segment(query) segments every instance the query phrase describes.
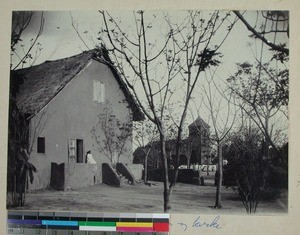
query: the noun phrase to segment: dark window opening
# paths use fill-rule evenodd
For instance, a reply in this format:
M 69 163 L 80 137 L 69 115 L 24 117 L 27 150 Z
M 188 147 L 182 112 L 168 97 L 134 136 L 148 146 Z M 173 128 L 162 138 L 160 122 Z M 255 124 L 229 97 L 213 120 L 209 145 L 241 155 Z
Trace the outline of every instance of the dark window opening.
M 45 153 L 45 137 L 38 137 L 37 142 L 37 153 Z
M 83 149 L 83 140 L 81 139 L 77 139 L 76 141 L 77 149 L 76 147 L 77 151 L 77 163 L 83 163 L 85 162 L 84 158 Z

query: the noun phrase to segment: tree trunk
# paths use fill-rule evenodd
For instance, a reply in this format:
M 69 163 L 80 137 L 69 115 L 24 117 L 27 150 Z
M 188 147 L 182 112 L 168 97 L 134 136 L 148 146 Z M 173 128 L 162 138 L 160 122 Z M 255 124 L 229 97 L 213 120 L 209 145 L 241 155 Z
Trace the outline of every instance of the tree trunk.
M 147 181 L 147 166 L 148 162 L 147 164 L 148 154 L 146 154 L 145 157 L 145 161 L 144 165 L 145 163 L 144 169 L 145 167 L 144 171 L 145 169 L 144 178 L 144 183 L 148 182 Z
M 182 146 L 182 126 L 185 119 L 186 114 L 184 113 L 182 117 L 181 124 L 180 122 L 180 127 L 178 129 L 178 134 L 176 139 L 175 160 L 175 166 L 173 178 L 172 178 L 170 187 L 171 191 L 172 189 L 175 185 L 178 177 L 179 168 L 180 158 L 180 153 Z
M 219 164 L 218 168 L 219 174 L 217 185 L 216 196 L 215 208 L 222 208 L 221 201 L 221 191 L 223 176 L 223 163 L 222 150 L 222 146 L 220 142 L 218 142 L 218 156 Z
M 164 190 L 163 194 L 164 196 L 164 212 L 167 213 L 171 208 L 171 202 L 170 198 L 171 192 L 169 185 L 168 166 L 166 151 L 166 148 L 165 137 L 163 133 L 161 133 L 160 136 L 161 157 L 163 165 L 163 172 Z
M 165 187 L 164 192 L 164 212 L 167 213 L 168 213 L 171 208 L 171 190 L 170 188 L 166 189 Z
M 209 175 L 209 159 L 208 155 L 206 160 L 207 166 L 207 175 Z

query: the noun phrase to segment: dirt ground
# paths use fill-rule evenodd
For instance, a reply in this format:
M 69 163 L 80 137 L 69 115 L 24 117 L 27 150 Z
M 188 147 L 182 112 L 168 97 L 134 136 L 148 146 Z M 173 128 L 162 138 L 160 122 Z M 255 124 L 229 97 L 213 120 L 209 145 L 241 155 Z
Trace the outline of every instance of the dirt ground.
M 153 182 L 150 187 L 141 183 L 134 186 L 126 184 L 119 188 L 108 186 L 104 184 L 96 185 L 91 187 L 65 191 L 43 190 L 28 193 L 26 197 L 26 205 L 20 209 L 24 210 L 67 211 L 95 211 L 108 212 L 141 213 L 159 213 L 163 212 L 163 184 L 160 182 Z M 206 179 L 206 186 L 201 186 L 178 183 L 173 190 L 172 199 L 172 213 L 211 213 L 215 214 L 217 209 L 213 208 L 214 204 L 216 189 L 213 185 L 213 179 Z M 239 214 L 245 214 L 246 212 L 244 207 L 238 196 L 234 193 L 232 189 L 223 187 L 222 190 L 222 209 L 218 209 L 217 213 L 224 214 L 232 213 Z M 269 214 L 287 213 L 287 192 L 283 192 L 280 198 L 275 200 L 260 202 L 258 206 L 258 213 Z

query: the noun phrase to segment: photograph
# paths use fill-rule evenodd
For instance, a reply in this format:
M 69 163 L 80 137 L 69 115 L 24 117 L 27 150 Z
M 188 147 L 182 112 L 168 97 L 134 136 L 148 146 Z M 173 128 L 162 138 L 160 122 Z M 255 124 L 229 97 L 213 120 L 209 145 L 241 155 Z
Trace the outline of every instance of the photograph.
M 141 10 L 21 11 L 13 10 L 11 16 L 11 29 L 7 161 L 6 207 L 8 211 L 55 211 L 200 214 L 217 215 L 289 215 L 289 181 L 289 38 L 290 12 L 286 10 L 192 10 Z

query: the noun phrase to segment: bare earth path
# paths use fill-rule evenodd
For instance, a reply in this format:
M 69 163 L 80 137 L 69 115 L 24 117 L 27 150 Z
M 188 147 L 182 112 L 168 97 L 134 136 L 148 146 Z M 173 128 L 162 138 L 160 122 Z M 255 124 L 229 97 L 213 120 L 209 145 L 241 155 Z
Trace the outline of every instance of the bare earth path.
M 120 188 L 111 187 L 104 184 L 74 190 L 64 191 L 44 190 L 28 193 L 26 199 L 26 206 L 17 209 L 26 210 L 65 211 L 88 211 L 138 213 L 159 213 L 163 212 L 163 185 L 159 182 L 154 182 L 151 187 L 142 184 L 135 186 L 125 185 Z M 223 208 L 216 211 L 213 207 L 215 198 L 216 187 L 212 186 L 200 186 L 178 183 L 173 191 L 172 200 L 172 213 L 205 213 L 209 214 L 213 213 L 226 214 L 230 213 L 241 214 L 245 214 L 246 212 L 242 203 L 234 192 L 230 188 L 226 189 L 225 186 L 222 190 L 222 202 Z M 269 214 L 287 213 L 287 193 L 283 193 L 282 197 L 276 200 L 258 203 L 258 213 Z

